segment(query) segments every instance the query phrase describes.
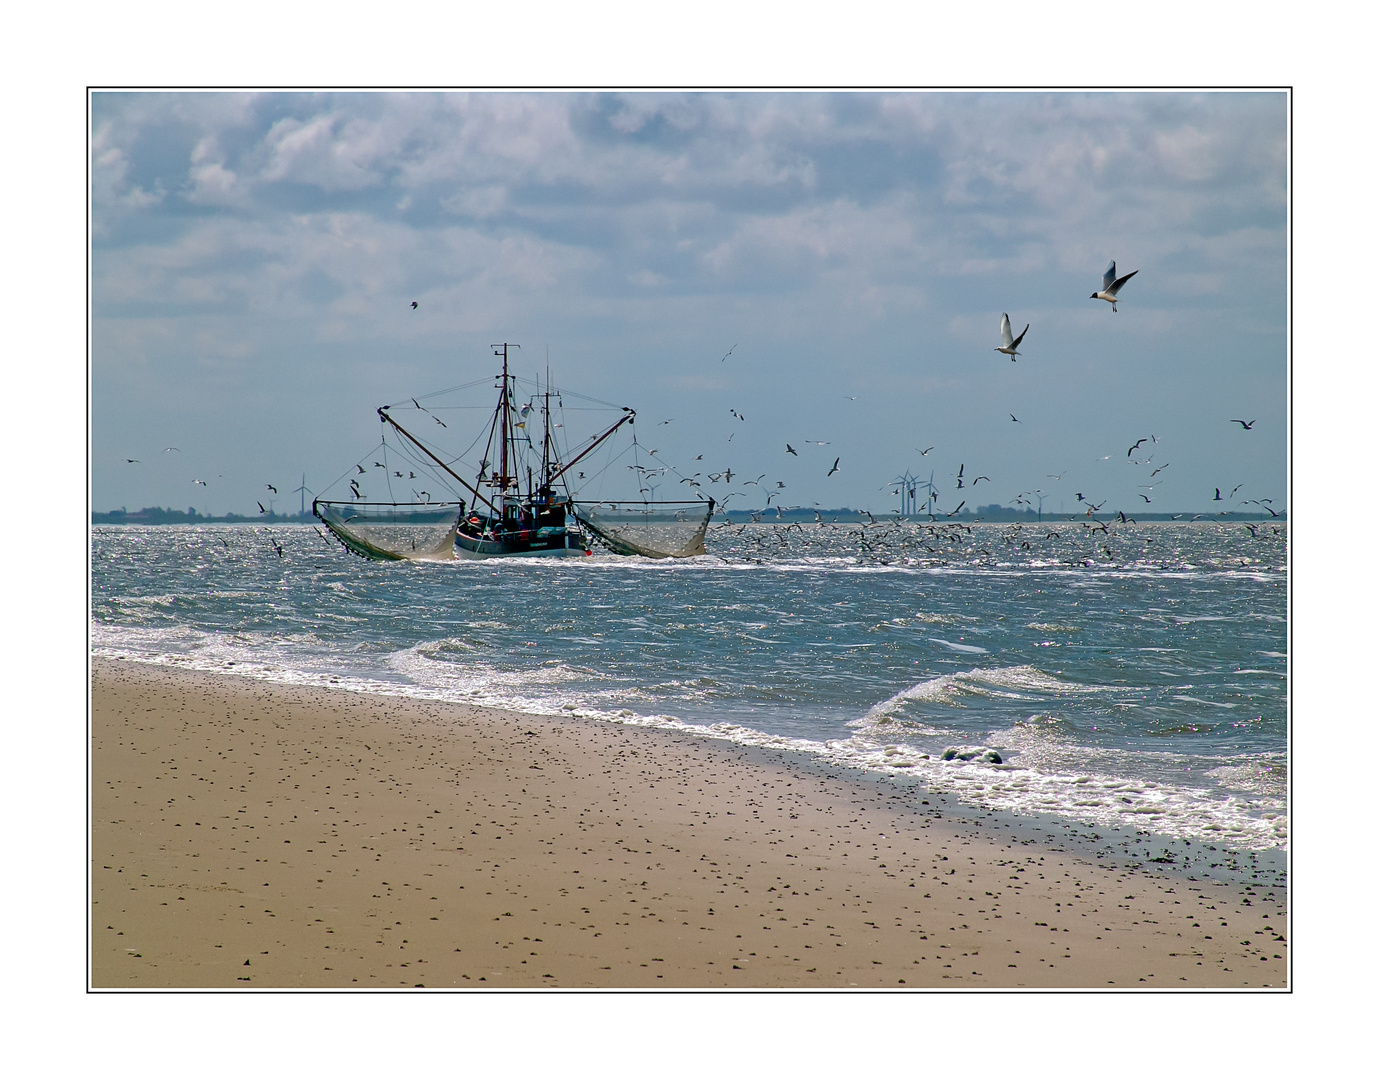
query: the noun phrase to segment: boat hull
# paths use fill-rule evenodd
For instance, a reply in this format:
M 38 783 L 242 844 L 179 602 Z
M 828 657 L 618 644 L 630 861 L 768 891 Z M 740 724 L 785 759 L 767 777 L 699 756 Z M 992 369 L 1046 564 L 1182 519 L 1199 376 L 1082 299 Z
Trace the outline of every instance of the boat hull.
M 568 534 L 554 537 L 536 538 L 507 537 L 497 538 L 476 538 L 461 533 L 456 536 L 454 550 L 457 559 L 485 559 L 511 557 L 525 558 L 536 557 L 559 557 L 584 556 L 586 549 Z

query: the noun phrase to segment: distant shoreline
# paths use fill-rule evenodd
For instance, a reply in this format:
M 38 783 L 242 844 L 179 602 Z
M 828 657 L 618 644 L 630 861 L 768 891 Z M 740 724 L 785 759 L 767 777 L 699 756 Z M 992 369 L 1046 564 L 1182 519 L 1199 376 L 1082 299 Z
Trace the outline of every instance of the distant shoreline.
M 822 509 L 816 511 L 823 523 L 861 523 L 901 521 L 909 523 L 942 525 L 946 523 L 1047 524 L 1058 522 L 1091 520 L 1109 524 L 1119 524 L 1118 512 L 1099 513 L 1089 519 L 1087 514 L 1050 513 L 1046 515 L 1009 508 L 982 507 L 977 511 L 964 511 L 955 515 L 876 515 L 848 508 Z M 91 512 L 91 524 L 97 525 L 306 524 L 312 524 L 317 520 L 312 514 L 204 515 L 194 512 L 149 507 L 133 512 L 123 511 Z M 1182 521 L 1263 522 L 1287 523 L 1288 513 L 1282 511 L 1275 517 L 1266 512 L 1224 512 L 1185 511 L 1176 513 L 1126 514 L 1128 521 L 1137 523 Z M 733 523 L 814 523 L 816 510 L 810 509 L 781 509 L 770 507 L 763 510 L 740 510 L 720 511 L 715 517 L 722 517 Z

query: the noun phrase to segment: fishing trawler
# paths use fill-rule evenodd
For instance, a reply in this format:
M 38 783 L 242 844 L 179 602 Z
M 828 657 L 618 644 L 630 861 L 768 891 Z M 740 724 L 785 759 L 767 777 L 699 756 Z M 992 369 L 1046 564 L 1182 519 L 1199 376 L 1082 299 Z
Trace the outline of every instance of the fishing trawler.
M 350 481 L 351 499 L 313 499 L 313 513 L 350 552 L 375 560 L 441 561 L 511 557 L 589 556 L 595 543 L 614 554 L 680 558 L 703 554 L 705 534 L 715 501 L 668 501 L 584 498 L 569 485 L 571 476 L 586 480 L 586 472 L 571 472 L 635 424 L 635 409 L 598 403 L 621 414 L 575 449 L 562 452 L 556 433 L 565 425 L 553 422 L 552 398 L 560 409 L 566 392 L 538 384 L 524 403 L 509 367 L 508 343 L 493 346 L 503 365 L 497 378 L 498 400 L 491 419 L 469 449 L 484 445 L 472 482 L 457 471 L 465 455 L 449 455 L 415 430 L 426 417 L 448 430 L 432 395 L 425 395 L 429 408 L 415 397 L 376 409 L 385 433 L 372 467 L 380 469 L 391 492 L 393 478 L 416 480 L 418 467 L 428 483 L 448 488 L 457 498 L 437 501 L 429 491 L 414 492 L 414 501 L 367 501 L 357 477 L 371 475 L 360 461 Z M 404 425 L 396 415 L 410 404 L 418 417 Z M 589 475 L 603 480 L 611 466 Z M 394 465 L 408 465 L 407 477 Z M 541 427 L 539 446 L 533 429 Z

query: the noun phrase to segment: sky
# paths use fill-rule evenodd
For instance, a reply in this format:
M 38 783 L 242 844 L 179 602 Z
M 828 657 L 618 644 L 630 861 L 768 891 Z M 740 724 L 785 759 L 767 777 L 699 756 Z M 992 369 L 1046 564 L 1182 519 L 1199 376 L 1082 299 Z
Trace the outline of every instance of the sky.
M 1042 497 L 1045 512 L 1081 512 L 1077 494 L 1108 511 L 1203 512 L 1262 498 L 1286 506 L 1288 334 L 1288 104 L 1284 93 L 96 93 L 91 96 L 91 473 L 93 510 L 154 505 L 251 514 L 272 483 L 278 510 L 299 508 L 293 487 L 320 492 L 378 443 L 376 406 L 493 374 L 492 342 L 517 342 L 516 370 L 531 377 L 549 364 L 555 384 L 638 410 L 640 442 L 682 471 L 765 473 L 785 505 L 895 510 L 894 477 L 932 474 L 940 511 Z M 1091 298 L 1110 259 L 1129 280 L 1116 307 Z M 1027 333 L 1016 362 L 997 352 L 1002 312 Z M 957 489 L 957 471 L 990 481 Z M 762 504 L 750 488 L 735 508 Z

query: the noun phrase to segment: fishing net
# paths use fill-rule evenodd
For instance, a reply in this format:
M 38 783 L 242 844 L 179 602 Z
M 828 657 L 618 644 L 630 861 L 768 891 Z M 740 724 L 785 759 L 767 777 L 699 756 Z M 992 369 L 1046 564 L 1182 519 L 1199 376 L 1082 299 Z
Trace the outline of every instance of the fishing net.
M 315 500 L 312 511 L 350 551 L 370 559 L 389 560 L 449 561 L 453 559 L 456 528 L 463 504 L 457 502 L 437 503 L 364 503 Z
M 654 558 L 682 558 L 705 554 L 704 539 L 714 501 L 676 502 L 580 502 L 575 505 L 575 516 L 601 543 L 616 554 L 637 555 Z

